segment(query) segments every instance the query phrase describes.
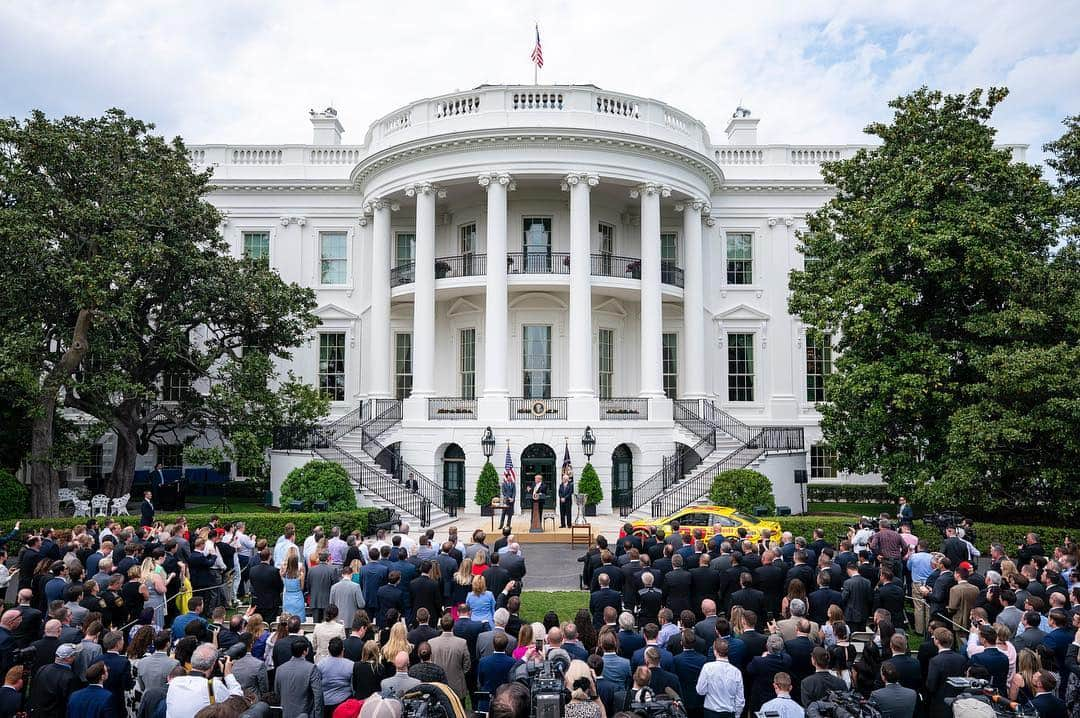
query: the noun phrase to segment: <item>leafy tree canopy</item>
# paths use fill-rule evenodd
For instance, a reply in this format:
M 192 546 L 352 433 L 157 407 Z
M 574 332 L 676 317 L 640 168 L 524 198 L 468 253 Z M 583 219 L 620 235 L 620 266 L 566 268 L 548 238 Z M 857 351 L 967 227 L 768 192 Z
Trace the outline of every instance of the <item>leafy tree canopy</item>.
M 1038 501 L 1065 489 L 1077 477 L 1076 408 L 1076 248 L 1068 245 L 1055 254 L 1065 203 L 1033 166 L 1012 162 L 1010 151 L 993 147 L 995 132 L 988 124 L 995 106 L 1007 96 L 1004 88 L 951 96 L 923 88 L 889 104 L 896 111 L 891 123 L 872 123 L 866 131 L 880 139 L 881 145 L 860 151 L 851 159 L 822 165 L 824 179 L 836 187 L 836 196 L 811 216 L 799 250 L 807 257 L 806 270 L 791 273 L 789 309 L 812 327 L 832 334 L 839 353 L 821 406 L 823 431 L 844 470 L 881 473 L 895 492 L 910 492 L 927 507 L 952 506 L 971 500 L 998 506 L 1021 497 Z M 1060 155 L 1056 161 L 1075 170 L 1077 160 Z M 1064 144 L 1076 150 L 1076 137 Z

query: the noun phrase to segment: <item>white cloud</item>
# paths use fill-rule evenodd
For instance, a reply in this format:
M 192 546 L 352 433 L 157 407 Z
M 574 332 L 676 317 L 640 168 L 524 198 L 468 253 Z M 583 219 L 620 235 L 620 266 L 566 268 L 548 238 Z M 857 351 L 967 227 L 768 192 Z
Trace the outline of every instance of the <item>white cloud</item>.
M 740 101 L 761 117 L 760 138 L 767 142 L 859 142 L 867 122 L 889 117 L 888 99 L 924 84 L 953 91 L 1007 83 L 1013 94 L 995 117 L 1001 141 L 1031 143 L 1035 160 L 1040 146 L 1060 133 L 1060 119 L 1080 109 L 1080 2 L 978 3 L 799 3 L 759 2 L 754 4 L 621 2 L 439 3 L 426 0 L 407 3 L 304 2 L 72 3 L 57 4 L 13 3 L 0 6 L 0 62 L 6 77 L 0 88 L 0 114 L 22 116 L 35 106 L 53 114 L 95 114 L 115 104 L 193 142 L 303 142 L 309 138 L 306 109 L 334 103 L 347 129 L 346 141 L 360 142 L 368 125 L 394 108 L 415 99 L 487 83 L 530 82 L 534 18 L 540 21 L 546 63 L 540 81 L 585 83 L 663 99 L 705 121 L 718 142 L 731 111 Z

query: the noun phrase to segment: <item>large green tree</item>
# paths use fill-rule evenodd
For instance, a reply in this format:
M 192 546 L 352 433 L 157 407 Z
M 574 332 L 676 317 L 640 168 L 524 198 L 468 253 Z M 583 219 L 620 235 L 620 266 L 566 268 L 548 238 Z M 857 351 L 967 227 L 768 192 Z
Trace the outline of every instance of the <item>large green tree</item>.
M 851 471 L 880 472 L 896 491 L 911 491 L 928 506 L 983 503 L 1020 495 L 1034 482 L 1058 483 L 1071 473 L 1067 468 L 1039 474 L 1045 432 L 1067 418 L 1054 404 L 1067 376 L 1052 356 L 1019 357 L 1017 349 L 1044 347 L 1053 323 L 1048 309 L 1069 292 L 1068 267 L 1052 259 L 1058 236 L 1060 202 L 1035 166 L 1012 162 L 1010 151 L 994 148 L 995 130 L 988 124 L 995 106 L 1008 94 L 1002 88 L 950 96 L 924 88 L 889 104 L 896 111 L 891 122 L 871 124 L 866 131 L 880 140 L 880 145 L 857 152 L 853 159 L 823 164 L 823 178 L 837 189 L 835 196 L 811 217 L 799 249 L 807 256 L 806 270 L 791 273 L 789 308 L 809 325 L 834 335 L 839 353 L 821 408 L 824 437 L 838 451 L 840 467 Z M 1026 381 L 1039 385 L 1022 403 L 1051 403 L 1049 411 L 1024 418 L 1026 436 L 1001 425 L 998 438 L 987 435 L 991 392 L 1005 400 L 1015 390 L 1008 375 L 1025 364 Z
M 113 109 L 100 118 L 51 120 L 38 111 L 25 121 L 7 120 L 0 123 L 0 236 L 7 255 L 0 269 L 0 305 L 4 332 L 0 342 L 0 362 L 5 378 L 18 381 L 31 399 L 33 421 L 31 463 L 32 509 L 36 516 L 55 512 L 57 483 L 52 428 L 58 401 L 97 419 L 117 434 L 117 456 L 108 491 L 115 495 L 130 488 L 136 456 L 185 426 L 212 426 L 205 395 L 214 369 L 251 346 L 268 356 L 285 356 L 318 321 L 309 311 L 315 305 L 312 291 L 286 284 L 263 263 L 231 257 L 218 229 L 220 215 L 204 198 L 210 190 L 210 171 L 193 171 L 186 148 L 178 137 L 170 142 L 152 133 L 153 127 Z M 163 396 L 162 385 L 192 384 L 193 389 Z

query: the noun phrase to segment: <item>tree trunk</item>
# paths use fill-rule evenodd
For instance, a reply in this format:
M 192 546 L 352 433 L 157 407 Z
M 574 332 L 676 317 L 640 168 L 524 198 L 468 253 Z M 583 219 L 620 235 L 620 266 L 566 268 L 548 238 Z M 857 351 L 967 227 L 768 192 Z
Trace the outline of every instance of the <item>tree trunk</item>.
M 58 476 L 50 461 L 53 439 L 56 398 L 55 394 L 43 400 L 39 415 L 35 416 L 32 426 L 32 443 L 29 470 L 31 493 L 31 514 L 34 518 L 54 516 L 58 514 L 58 495 L 59 483 Z
M 76 370 L 89 349 L 89 332 L 92 316 L 90 309 L 81 309 L 79 313 L 73 330 L 72 343 L 53 367 L 44 377 L 38 414 L 34 418 L 32 430 L 32 445 L 30 469 L 32 517 L 49 517 L 58 515 L 58 495 L 59 483 L 57 473 L 52 465 L 53 429 L 57 401 L 60 390 L 69 376 Z
M 111 497 L 118 497 L 131 491 L 136 460 L 138 452 L 134 438 L 127 432 L 117 429 L 114 424 L 114 431 L 117 441 L 115 459 L 113 470 L 107 485 L 107 494 Z

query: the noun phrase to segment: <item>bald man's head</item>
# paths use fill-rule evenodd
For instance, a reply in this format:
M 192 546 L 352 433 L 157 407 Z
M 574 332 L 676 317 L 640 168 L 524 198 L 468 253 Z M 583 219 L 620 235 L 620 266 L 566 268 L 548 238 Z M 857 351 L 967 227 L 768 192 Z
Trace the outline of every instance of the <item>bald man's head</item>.
M 17 609 L 12 609 L 5 612 L 0 617 L 0 626 L 10 631 L 18 627 L 22 619 L 21 613 Z
M 715 615 L 716 611 L 716 603 L 711 599 L 703 599 L 701 606 L 702 612 L 706 617 L 710 616 Z
M 46 622 L 44 629 L 44 635 L 48 637 L 58 638 L 61 633 L 63 625 L 60 620 L 52 619 Z
M 409 668 L 409 656 L 407 652 L 403 651 L 399 651 L 394 658 L 394 664 L 397 671 L 402 672 L 407 672 Z

